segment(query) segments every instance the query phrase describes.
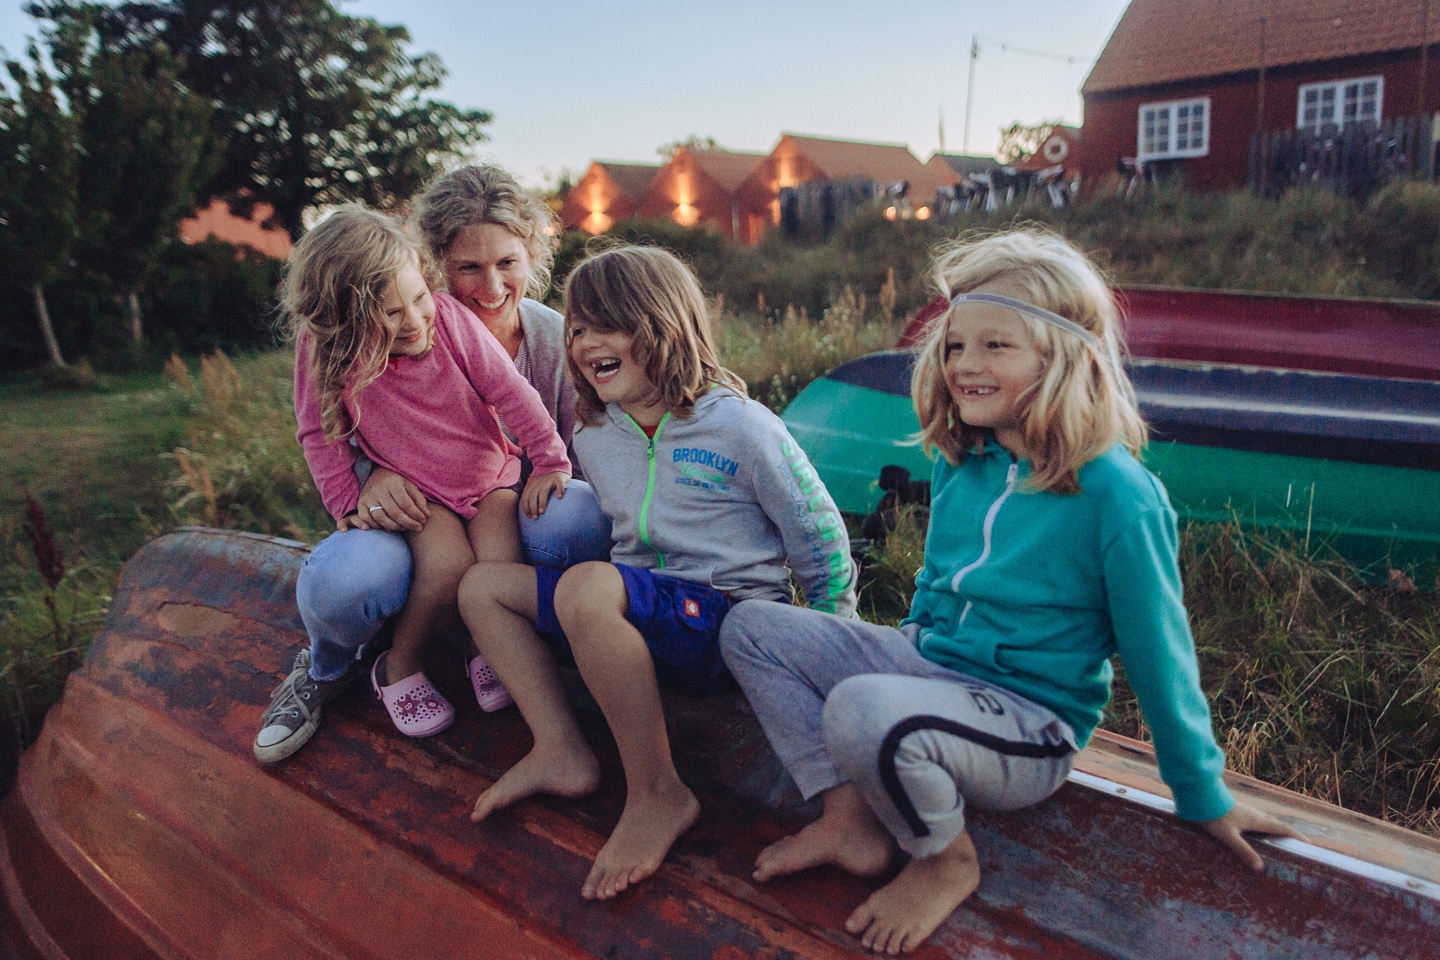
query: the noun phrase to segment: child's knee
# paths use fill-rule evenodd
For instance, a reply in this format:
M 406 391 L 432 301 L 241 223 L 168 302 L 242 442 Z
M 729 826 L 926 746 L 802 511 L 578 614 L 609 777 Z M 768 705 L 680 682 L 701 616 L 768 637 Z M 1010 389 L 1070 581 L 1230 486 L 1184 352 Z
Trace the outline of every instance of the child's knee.
M 625 587 L 618 570 L 609 562 L 584 562 L 566 570 L 556 585 L 553 602 L 556 617 L 568 636 L 584 633 L 583 629 L 599 617 L 624 614 L 626 601 Z
M 849 677 L 835 686 L 825 700 L 822 715 L 823 733 L 827 751 L 842 770 L 851 771 L 860 765 L 873 765 L 882 743 L 895 725 L 896 705 L 885 687 L 883 675 L 869 674 Z

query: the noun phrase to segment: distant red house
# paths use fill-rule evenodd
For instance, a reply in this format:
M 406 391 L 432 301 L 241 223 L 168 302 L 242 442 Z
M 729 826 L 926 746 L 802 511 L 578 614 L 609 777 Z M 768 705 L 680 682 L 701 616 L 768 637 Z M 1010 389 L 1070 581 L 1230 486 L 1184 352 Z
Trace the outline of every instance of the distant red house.
M 742 221 L 740 211 L 736 204 L 736 189 L 763 158 L 762 154 L 679 146 L 674 150 L 669 161 L 659 170 L 639 201 L 638 212 L 641 217 L 668 218 L 684 226 L 706 226 L 716 230 L 736 242 L 740 242 Z
M 1157 169 L 1181 173 L 1186 184 L 1201 189 L 1233 189 L 1248 183 L 1251 133 L 1298 129 L 1322 135 L 1364 122 L 1435 113 L 1440 107 L 1440 6 L 1436 0 L 1132 0 L 1081 89 L 1084 102 L 1083 178 L 1088 184 L 1114 170 L 1123 158 L 1135 158 Z
M 660 169 L 660 165 L 596 161 L 591 163 L 585 175 L 567 193 L 559 215 L 566 229 L 578 229 L 596 235 L 606 232 L 614 223 L 636 215 L 638 202 Z
M 180 235 L 183 242 L 192 245 L 210 237 L 239 246 L 247 246 L 267 256 L 279 259 L 289 259 L 291 242 L 288 232 L 280 228 L 266 229 L 260 225 L 274 213 L 268 204 L 257 204 L 251 218 L 247 220 L 233 215 L 224 201 L 216 199 L 196 215 L 180 223 Z
M 959 178 L 945 168 L 921 163 L 904 145 L 843 140 L 801 136 L 787 133 L 738 189 L 737 196 L 743 219 L 738 242 L 756 244 L 766 231 L 781 223 L 780 193 L 782 189 L 818 181 L 838 182 L 868 180 L 881 187 L 902 182 L 907 183 L 909 201 L 918 216 L 928 216 L 938 188 L 956 183 Z

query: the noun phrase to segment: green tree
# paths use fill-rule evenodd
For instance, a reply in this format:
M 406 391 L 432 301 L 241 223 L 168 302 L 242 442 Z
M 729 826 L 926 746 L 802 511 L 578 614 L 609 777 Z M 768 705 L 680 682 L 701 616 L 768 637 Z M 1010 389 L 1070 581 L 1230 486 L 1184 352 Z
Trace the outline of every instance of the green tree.
M 102 34 L 122 46 L 146 47 L 160 40 L 184 62 L 183 81 L 215 103 L 214 128 L 223 145 L 222 159 L 203 196 L 224 196 L 236 212 L 247 216 L 260 201 L 272 205 L 272 223 L 299 237 L 307 209 L 354 199 L 387 208 L 407 200 L 448 161 L 482 140 L 489 113 L 457 107 L 431 97 L 446 75 L 435 54 L 409 55 L 406 29 L 340 13 L 329 0 L 162 0 L 103 5 Z M 50 20 L 66 17 L 85 5 L 74 0 L 47 0 L 26 7 L 34 16 Z
M 139 296 L 158 265 L 164 245 L 176 239 L 179 221 L 195 211 L 198 190 L 213 171 L 218 155 L 211 149 L 210 120 L 214 110 L 209 100 L 188 90 L 180 80 L 181 65 L 161 41 L 121 49 L 95 29 L 103 10 L 95 3 L 75 7 L 74 15 L 47 30 L 51 61 L 79 123 L 78 217 L 79 237 L 77 257 L 83 267 L 108 277 L 129 321 L 130 337 L 137 344 L 144 339 Z
M 47 355 L 54 366 L 65 366 L 43 290 L 65 271 L 77 234 L 78 151 L 77 144 L 78 120 L 45 70 L 37 46 L 32 42 L 28 48 L 30 68 L 18 61 L 6 61 L 5 66 L 15 89 L 13 95 L 0 86 L 0 253 L 15 278 L 31 293 Z

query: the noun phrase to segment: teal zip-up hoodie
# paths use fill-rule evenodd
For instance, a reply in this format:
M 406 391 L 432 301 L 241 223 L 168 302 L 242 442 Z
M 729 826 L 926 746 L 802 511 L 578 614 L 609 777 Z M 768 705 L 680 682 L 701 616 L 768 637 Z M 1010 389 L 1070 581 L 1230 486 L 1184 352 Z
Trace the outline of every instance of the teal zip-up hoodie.
M 843 519 L 819 477 L 780 419 L 759 403 L 717 386 L 699 400 L 688 417 L 666 415 L 652 440 L 615 404 L 608 405 L 601 425 L 578 425 L 573 439 L 574 452 L 612 525 L 613 561 L 712 586 L 739 599 L 791 600 L 791 568 L 812 608 L 854 617 L 856 576 Z
M 931 514 L 925 554 L 908 622 L 919 624 L 919 652 L 933 662 L 1002 686 L 1051 709 L 1071 726 L 1081 747 L 1089 740 L 1111 695 L 1111 656 L 1118 651 L 1154 739 L 1161 775 L 1175 795 L 1178 815 L 1191 821 L 1222 817 L 1235 803 L 1221 779 L 1225 759 L 1214 739 L 1208 706 L 1200 687 L 1194 645 L 1183 601 L 1178 567 L 1176 518 L 1162 484 L 1119 445 L 1080 469 L 1078 494 L 1063 495 L 1026 488 L 1030 467 L 990 439 L 982 453 L 971 453 L 956 467 L 941 457 L 933 470 Z

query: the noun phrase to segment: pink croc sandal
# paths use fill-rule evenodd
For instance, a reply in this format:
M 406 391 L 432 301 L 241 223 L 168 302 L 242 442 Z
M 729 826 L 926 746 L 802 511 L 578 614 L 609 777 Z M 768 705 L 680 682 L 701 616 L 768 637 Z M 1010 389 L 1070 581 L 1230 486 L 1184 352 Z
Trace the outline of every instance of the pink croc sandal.
M 483 656 L 477 655 L 469 661 L 467 670 L 478 704 L 484 712 L 495 712 L 509 706 L 514 703 L 513 698 Z
M 381 686 L 378 678 L 388 655 L 388 650 L 376 659 L 371 672 L 372 685 L 378 698 L 382 701 L 396 727 L 404 734 L 411 737 L 428 737 L 446 729 L 453 723 L 456 714 L 452 705 L 435 689 L 422 672 L 418 672 L 387 686 Z

